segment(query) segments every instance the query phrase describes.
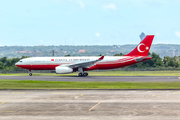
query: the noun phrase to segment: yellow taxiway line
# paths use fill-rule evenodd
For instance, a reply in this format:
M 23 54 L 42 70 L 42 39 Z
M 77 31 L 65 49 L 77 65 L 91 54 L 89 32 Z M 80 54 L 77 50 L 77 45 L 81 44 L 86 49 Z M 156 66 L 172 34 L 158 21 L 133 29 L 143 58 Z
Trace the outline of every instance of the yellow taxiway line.
M 25 92 L 13 92 L 10 94 L 25 94 Z
M 100 104 L 102 101 L 101 99 L 101 101 L 91 108 L 88 110 L 90 111 Z
M 51 94 L 66 94 L 66 92 L 54 92 Z
M 9 102 L 10 101 L 6 101 L 1 103 L 0 104 L 1 105 L 5 103 Z
M 1 112 L 15 112 L 13 111 L 0 111 Z

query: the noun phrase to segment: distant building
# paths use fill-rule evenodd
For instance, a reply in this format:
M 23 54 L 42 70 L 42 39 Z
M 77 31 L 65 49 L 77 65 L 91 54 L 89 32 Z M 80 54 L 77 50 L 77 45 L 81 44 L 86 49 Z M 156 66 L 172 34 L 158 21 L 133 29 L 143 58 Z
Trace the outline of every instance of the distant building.
M 85 53 L 85 50 L 79 50 L 79 53 Z
M 27 53 L 27 51 L 16 51 L 16 53 Z

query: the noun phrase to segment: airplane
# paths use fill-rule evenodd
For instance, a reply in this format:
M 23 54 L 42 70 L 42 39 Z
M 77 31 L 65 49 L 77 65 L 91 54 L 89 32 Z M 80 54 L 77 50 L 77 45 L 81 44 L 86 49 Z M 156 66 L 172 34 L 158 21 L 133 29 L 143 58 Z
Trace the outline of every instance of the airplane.
M 15 65 L 20 68 L 29 70 L 29 76 L 32 76 L 31 70 L 55 70 L 56 74 L 64 74 L 76 72 L 78 71 L 79 72 L 78 75 L 80 77 L 85 76 L 83 77 L 88 76 L 88 73 L 84 71 L 97 70 L 101 70 L 114 69 L 123 67 L 138 63 L 147 60 L 151 59 L 150 55 L 149 57 L 148 55 L 152 42 L 154 38 L 154 35 L 147 35 L 131 52 L 126 55 L 122 56 L 111 56 L 91 57 L 33 57 L 22 59 L 18 62 Z

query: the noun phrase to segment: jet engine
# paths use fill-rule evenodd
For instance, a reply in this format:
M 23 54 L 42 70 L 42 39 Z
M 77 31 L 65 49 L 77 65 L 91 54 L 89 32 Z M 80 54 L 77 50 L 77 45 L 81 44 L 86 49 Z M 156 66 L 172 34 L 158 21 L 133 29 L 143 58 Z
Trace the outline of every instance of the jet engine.
M 55 68 L 56 74 L 61 74 L 72 73 L 73 71 L 73 69 L 68 67 L 62 67 L 60 66 Z

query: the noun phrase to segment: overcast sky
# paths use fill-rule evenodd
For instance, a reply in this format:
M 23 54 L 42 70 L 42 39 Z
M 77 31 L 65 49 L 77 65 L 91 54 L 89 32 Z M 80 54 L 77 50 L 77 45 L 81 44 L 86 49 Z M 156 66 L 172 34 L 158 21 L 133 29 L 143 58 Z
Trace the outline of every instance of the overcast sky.
M 35 45 L 72 45 L 74 42 L 74 45 L 115 45 L 134 44 L 138 44 L 140 41 L 139 35 L 143 32 L 146 34 L 155 34 L 154 44 L 161 43 L 165 43 L 180 44 L 180 0 L 0 0 L 0 45 L 24 45 L 28 46 Z

